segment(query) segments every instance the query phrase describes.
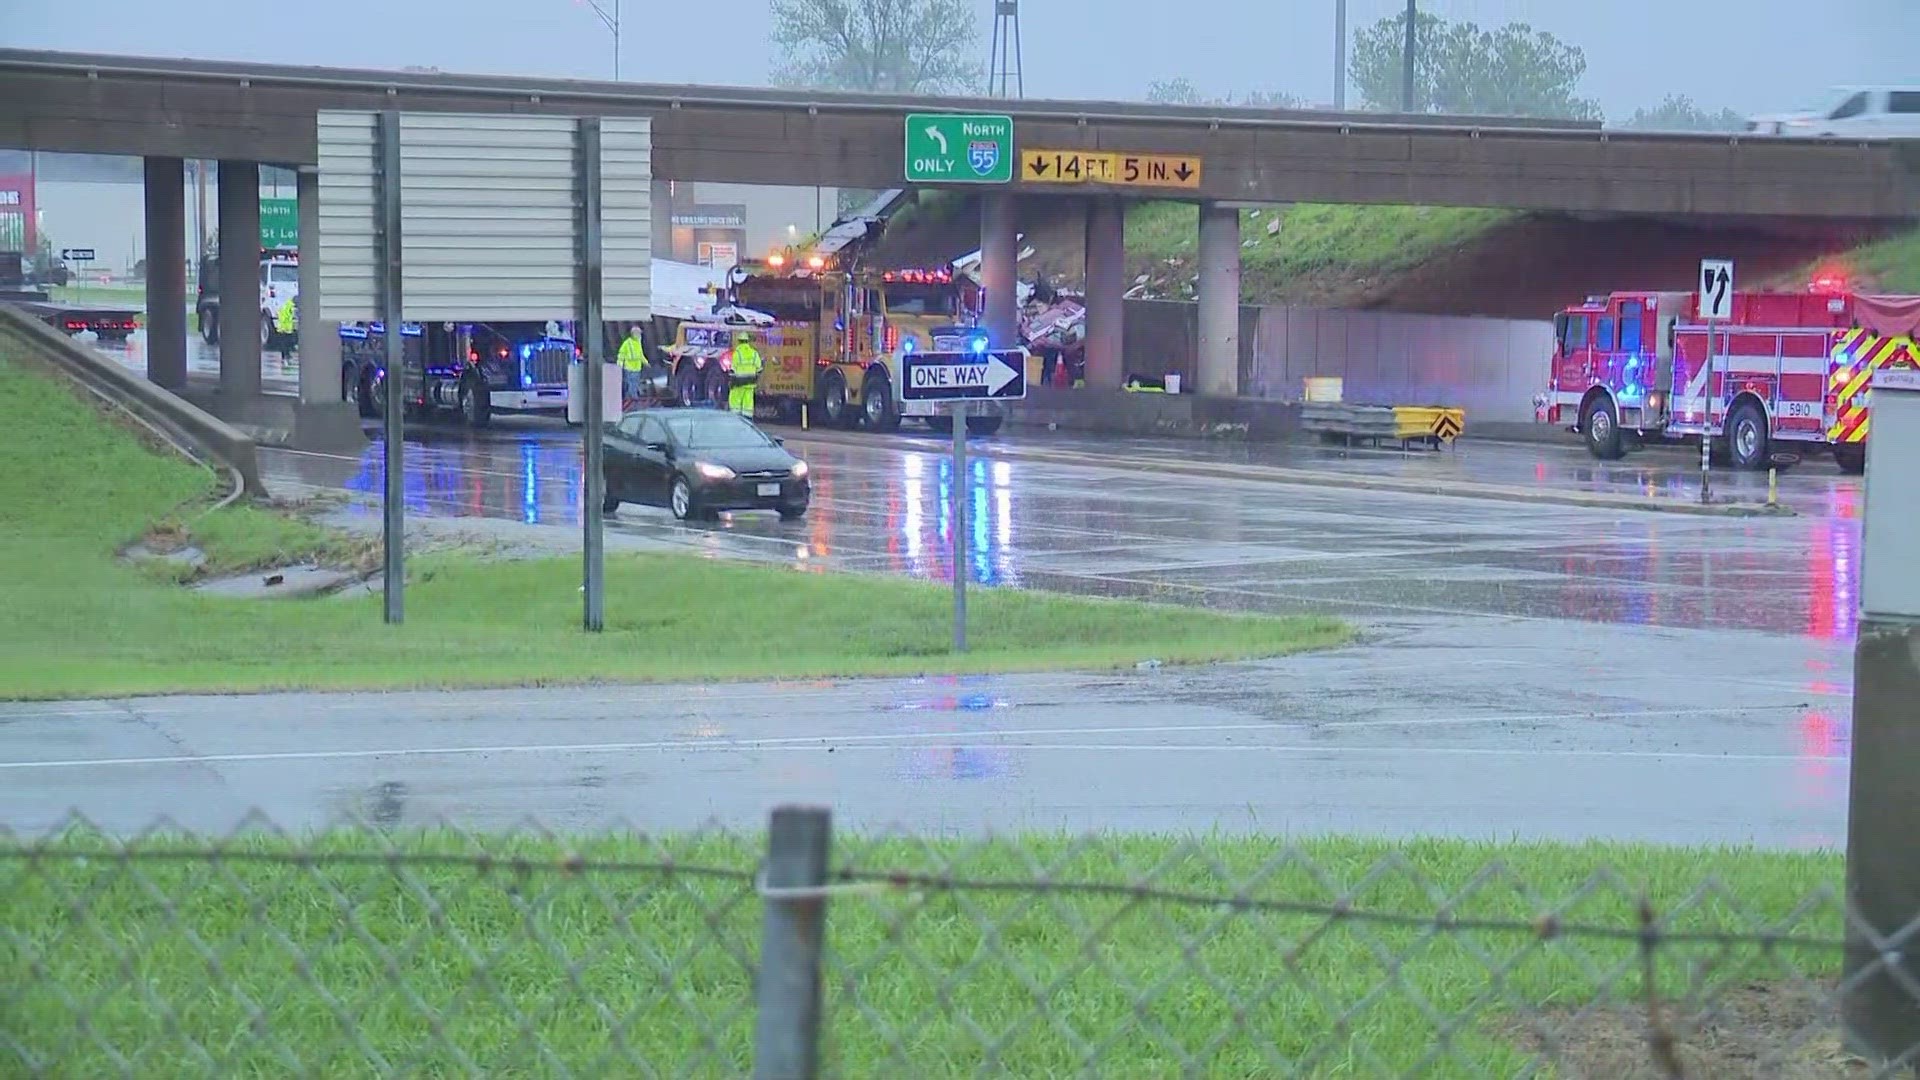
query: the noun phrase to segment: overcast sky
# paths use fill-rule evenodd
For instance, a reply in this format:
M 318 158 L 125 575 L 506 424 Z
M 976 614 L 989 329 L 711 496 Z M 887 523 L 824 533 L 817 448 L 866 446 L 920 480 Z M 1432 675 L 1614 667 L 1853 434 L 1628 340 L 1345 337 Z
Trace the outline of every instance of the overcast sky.
M 1590 65 L 1582 87 L 1617 122 L 1670 92 L 1685 93 L 1704 105 L 1762 113 L 1818 103 L 1832 85 L 1920 82 L 1920 0 L 1421 0 L 1422 9 L 1488 26 L 1521 19 L 1584 48 Z M 9 11 L 0 25 L 0 46 L 367 67 L 435 66 L 447 71 L 603 77 L 611 70 L 611 36 L 581 0 L 326 0 L 316 3 L 265 3 L 249 0 L 3 0 Z M 1257 90 L 1287 91 L 1318 102 L 1332 100 L 1334 0 L 1024 0 L 1022 22 L 1027 96 L 1138 99 L 1152 79 L 1186 76 L 1208 95 Z M 721 84 L 763 83 L 777 59 L 768 39 L 765 0 L 696 3 L 679 0 L 623 0 L 623 76 L 635 80 Z M 1350 0 L 1350 25 L 1356 29 L 1401 8 L 1400 0 Z M 977 0 L 984 63 L 991 0 Z

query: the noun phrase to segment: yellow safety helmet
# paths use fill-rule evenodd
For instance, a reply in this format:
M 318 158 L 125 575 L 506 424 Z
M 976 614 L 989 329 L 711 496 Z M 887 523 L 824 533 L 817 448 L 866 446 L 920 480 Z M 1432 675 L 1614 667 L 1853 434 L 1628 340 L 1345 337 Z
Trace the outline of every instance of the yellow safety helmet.
M 743 331 L 736 333 L 734 340 L 735 344 L 751 344 L 752 338 L 751 334 Z

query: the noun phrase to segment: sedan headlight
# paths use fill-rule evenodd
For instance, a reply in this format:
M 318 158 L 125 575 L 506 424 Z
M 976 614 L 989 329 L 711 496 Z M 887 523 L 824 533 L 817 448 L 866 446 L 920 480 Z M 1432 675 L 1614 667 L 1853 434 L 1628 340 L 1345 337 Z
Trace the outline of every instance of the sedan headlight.
M 702 477 L 712 480 L 724 480 L 733 479 L 736 475 L 733 469 L 721 465 L 705 462 L 699 462 L 693 467 Z
M 797 479 L 806 477 L 809 473 L 809 466 L 805 461 L 796 461 L 791 470 L 791 476 Z

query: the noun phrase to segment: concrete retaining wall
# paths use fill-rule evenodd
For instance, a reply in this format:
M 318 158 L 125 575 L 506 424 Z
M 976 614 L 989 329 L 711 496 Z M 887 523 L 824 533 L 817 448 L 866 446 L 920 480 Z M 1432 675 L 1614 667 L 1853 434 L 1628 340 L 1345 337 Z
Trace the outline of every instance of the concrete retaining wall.
M 1242 397 L 1299 401 L 1306 376 L 1343 377 L 1345 400 L 1352 403 L 1442 405 L 1464 407 L 1470 434 L 1477 423 L 1532 423 L 1532 396 L 1544 387 L 1552 338 L 1552 322 L 1316 309 L 1276 305 L 1241 307 L 1240 372 Z M 1125 372 L 1156 377 L 1177 371 L 1191 387 L 1198 344 L 1198 311 L 1191 302 L 1133 300 L 1126 303 Z
M 1114 437 L 1176 437 L 1266 441 L 1289 439 L 1299 432 L 1298 404 L 1273 400 L 1200 398 L 1189 394 L 1174 395 L 1087 389 L 1069 390 L 1030 386 L 1029 396 L 1011 411 L 1010 421 L 1015 427 L 1037 428 Z

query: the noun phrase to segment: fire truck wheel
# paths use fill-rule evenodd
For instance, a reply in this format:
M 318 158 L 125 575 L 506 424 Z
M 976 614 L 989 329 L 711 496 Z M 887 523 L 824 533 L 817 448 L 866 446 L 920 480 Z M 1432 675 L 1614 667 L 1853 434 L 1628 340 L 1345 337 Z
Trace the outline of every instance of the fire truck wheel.
M 1853 475 L 1860 475 L 1864 473 L 1866 464 L 1865 443 L 1843 443 L 1833 445 L 1833 455 L 1836 463 L 1841 471 Z
M 863 389 L 863 414 L 867 427 L 880 432 L 897 431 L 901 424 L 901 417 L 895 401 L 889 377 L 884 371 L 874 370 L 867 375 Z
M 199 313 L 198 318 L 201 335 L 207 345 L 217 345 L 219 339 L 217 309 L 209 307 L 202 309 Z
M 820 412 L 828 425 L 838 427 L 851 427 L 857 418 L 849 407 L 847 388 L 844 376 L 838 370 L 829 370 L 823 378 L 820 393 Z
M 1588 448 L 1594 457 L 1603 460 L 1618 460 L 1624 455 L 1624 445 L 1618 425 L 1617 414 L 1611 401 L 1603 395 L 1596 395 L 1586 404 L 1581 423 Z
M 476 428 L 487 426 L 490 421 L 490 396 L 481 380 L 470 374 L 461 379 L 458 399 L 461 415 L 468 426 Z
M 1761 409 L 1750 401 L 1743 401 L 1734 407 L 1727 426 L 1727 438 L 1732 466 L 1749 471 L 1765 469 L 1771 460 L 1771 454 L 1765 416 Z

